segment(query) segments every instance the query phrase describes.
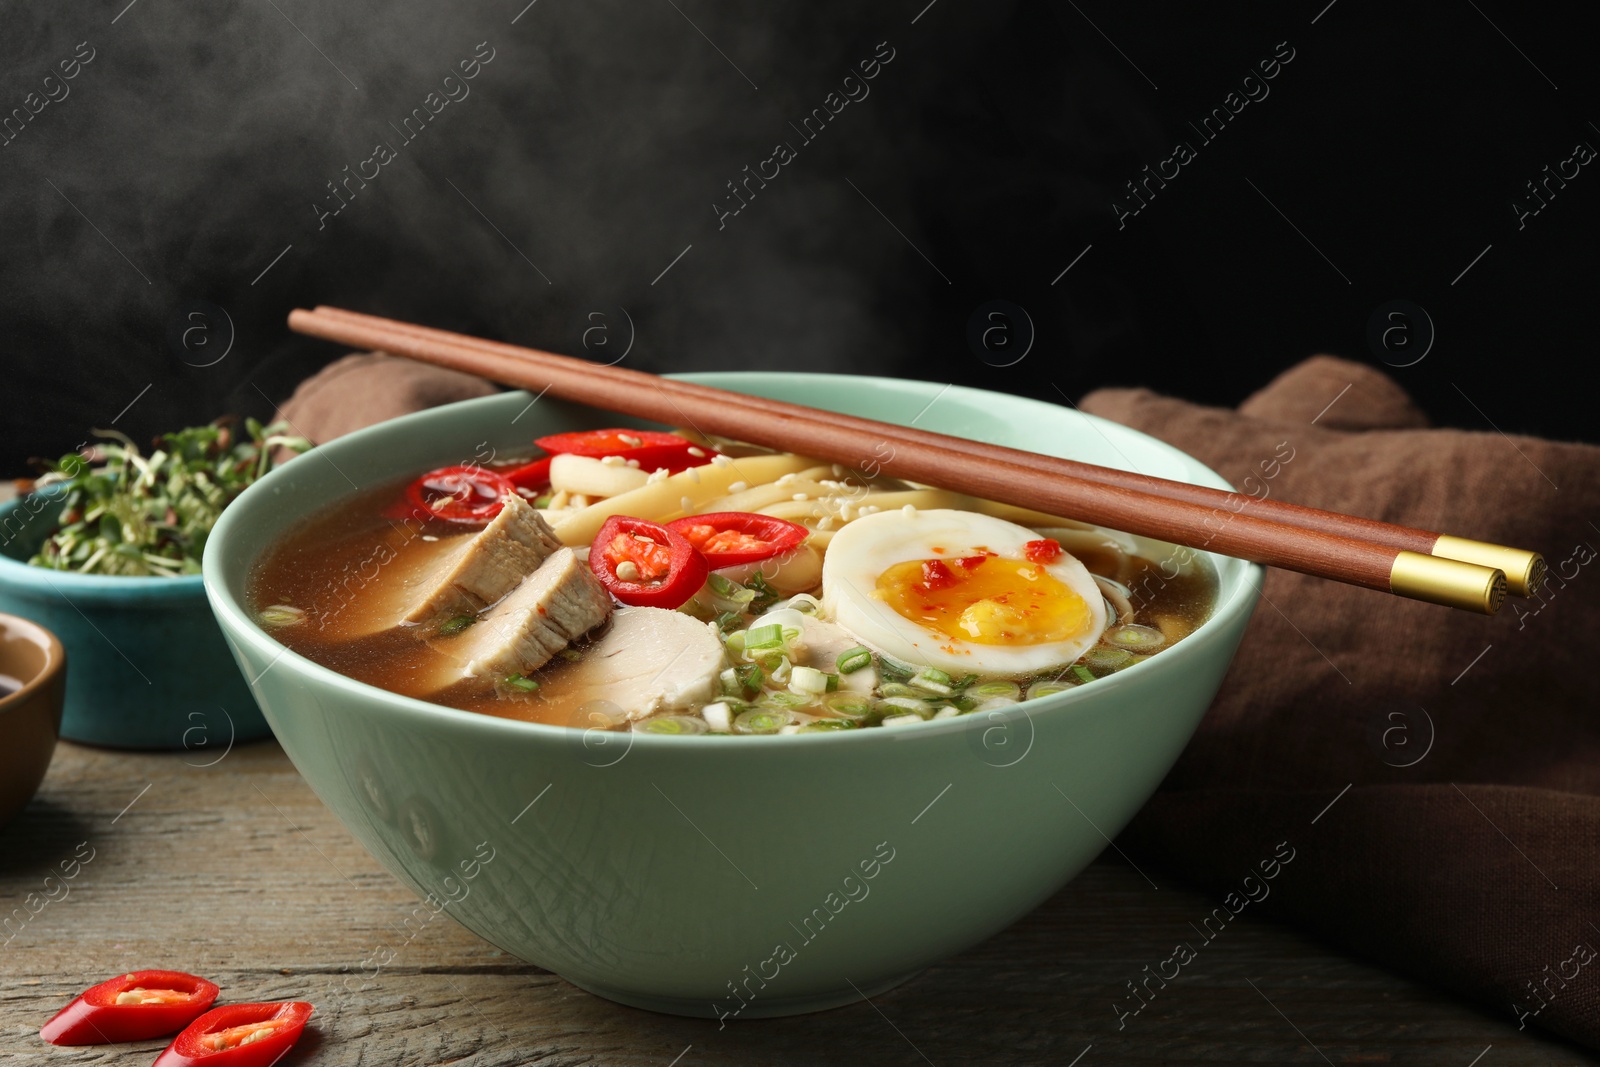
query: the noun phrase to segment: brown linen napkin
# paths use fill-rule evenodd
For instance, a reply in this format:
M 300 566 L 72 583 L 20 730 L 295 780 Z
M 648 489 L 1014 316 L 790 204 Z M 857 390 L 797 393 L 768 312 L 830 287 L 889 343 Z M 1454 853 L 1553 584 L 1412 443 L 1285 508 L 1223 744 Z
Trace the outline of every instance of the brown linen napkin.
M 350 354 L 330 364 L 300 384 L 291 398 L 282 406 L 281 415 L 298 434 L 318 444 L 402 414 L 495 393 L 499 387 L 478 377 L 380 353 Z
M 1232 411 L 1206 408 L 1139 390 L 1099 390 L 1082 407 L 1169 441 L 1215 467 L 1242 491 L 1543 550 L 1553 575 L 1539 599 L 1513 601 L 1493 620 L 1283 572 L 1269 573 L 1263 599 L 1218 699 L 1170 777 L 1121 838 L 1137 855 L 1218 892 L 1218 910 L 1173 935 L 1197 950 L 1244 910 L 1286 918 L 1343 947 L 1486 1003 L 1521 1025 L 1534 1023 L 1600 1048 L 1600 775 L 1600 683 L 1591 663 L 1600 645 L 1600 617 L 1585 608 L 1600 591 L 1600 448 L 1433 428 L 1400 387 L 1373 368 L 1324 356 L 1307 359 Z M 494 391 L 478 379 L 381 355 L 349 356 L 303 384 L 284 410 L 299 432 L 319 441 L 408 411 Z
M 1538 598 L 1511 601 L 1490 620 L 1274 570 L 1223 689 L 1164 786 L 1121 837 L 1132 853 L 1230 897 L 1200 933 L 1208 939 L 1244 907 L 1290 920 L 1347 949 L 1476 999 L 1514 1018 L 1600 1048 L 1600 679 L 1594 668 L 1600 621 L 1592 606 L 1600 588 L 1600 447 L 1432 428 L 1395 382 L 1369 367 L 1321 355 L 1294 367 L 1233 411 L 1206 408 L 1139 390 L 1101 390 L 1083 399 L 1083 409 L 1160 437 L 1206 462 L 1246 492 L 1544 551 L 1553 575 Z M 1296 858 L 1267 888 L 1260 867 L 1285 840 Z

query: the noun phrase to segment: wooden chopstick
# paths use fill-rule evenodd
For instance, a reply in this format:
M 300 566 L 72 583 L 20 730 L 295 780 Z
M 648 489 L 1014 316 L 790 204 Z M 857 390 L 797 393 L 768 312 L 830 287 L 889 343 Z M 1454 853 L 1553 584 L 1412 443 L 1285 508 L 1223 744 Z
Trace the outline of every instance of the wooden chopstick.
M 1218 507 L 1155 494 L 1131 486 L 1092 481 L 1050 468 L 1047 457 L 992 445 L 978 453 L 963 439 L 921 430 L 909 437 L 901 427 L 770 400 L 754 405 L 742 394 L 665 379 L 649 374 L 531 350 L 328 309 L 296 310 L 288 318 L 292 330 L 357 347 L 375 349 L 478 375 L 539 394 L 546 393 L 666 424 L 690 425 L 700 431 L 813 456 L 854 467 L 872 462 L 885 474 L 1294 571 L 1487 614 L 1497 612 L 1507 587 L 1503 570 L 1417 552 L 1314 527 L 1292 526 L 1241 510 L 1219 515 Z
M 1509 593 L 1529 597 L 1544 578 L 1545 562 L 1540 553 L 1315 508 L 1029 452 L 985 442 L 964 440 L 964 451 L 995 460 L 1033 467 L 1047 474 L 1077 478 L 1199 504 L 1234 515 L 1248 507 L 1255 516 L 1296 527 L 1332 533 L 1397 549 L 1469 562 L 1506 572 Z M 432 339 L 540 363 L 573 358 L 443 330 L 320 305 L 315 313 L 428 339 Z M 748 396 L 622 368 L 612 368 L 608 371 L 646 388 L 652 387 L 699 402 L 734 403 L 780 416 L 793 410 L 794 405 L 762 397 Z M 893 427 L 897 440 L 934 446 L 948 445 L 949 437 L 911 427 Z M 827 414 L 830 425 L 851 425 L 881 434 L 889 424 L 836 413 Z

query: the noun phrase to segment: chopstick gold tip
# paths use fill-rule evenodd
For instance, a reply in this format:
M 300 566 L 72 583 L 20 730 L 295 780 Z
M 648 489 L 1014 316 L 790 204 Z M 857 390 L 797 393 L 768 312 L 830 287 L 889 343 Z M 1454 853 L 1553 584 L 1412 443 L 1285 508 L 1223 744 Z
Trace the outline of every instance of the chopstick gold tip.
M 1433 556 L 1477 564 L 1484 567 L 1501 569 L 1505 574 L 1509 593 L 1524 597 L 1532 595 L 1542 581 L 1545 571 L 1545 561 L 1540 553 L 1447 535 L 1440 535 L 1431 552 Z
M 1444 557 L 1401 551 L 1395 558 L 1390 577 L 1391 592 L 1405 597 L 1493 616 L 1499 610 L 1507 592 L 1507 578 L 1502 570 Z

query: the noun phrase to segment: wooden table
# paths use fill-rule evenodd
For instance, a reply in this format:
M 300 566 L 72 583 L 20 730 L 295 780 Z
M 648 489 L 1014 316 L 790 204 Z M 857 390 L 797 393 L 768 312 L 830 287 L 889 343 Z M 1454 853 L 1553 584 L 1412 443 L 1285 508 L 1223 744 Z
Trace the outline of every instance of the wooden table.
M 0 836 L 0 901 L 13 918 L 0 959 L 5 1008 L 0 1064 L 149 1064 L 165 1042 L 78 1049 L 54 1049 L 38 1039 L 37 1028 L 83 987 L 128 969 L 163 966 L 208 975 L 234 1000 L 307 999 L 317 1006 L 313 1030 L 281 1064 L 659 1065 L 746 1064 L 1028 1064 L 1073 1065 L 1195 1063 L 1420 1063 L 1486 1067 L 1600 1062 L 1571 1046 L 1515 1027 L 1508 1014 L 1483 1012 L 1245 915 L 1119 1032 L 1112 1006 L 1144 964 L 1160 958 L 1214 902 L 1160 878 L 1158 890 L 1112 853 L 1010 930 L 869 1003 L 809 1016 L 719 1026 L 612 1005 L 495 949 L 443 916 L 423 925 L 412 917 L 418 901 L 369 857 L 320 804 L 273 741 L 235 747 L 211 767 L 215 753 L 121 753 L 62 742 L 38 797 Z M 91 857 L 68 883 L 43 881 L 74 855 Z M 394 959 L 380 970 L 364 964 L 388 950 Z

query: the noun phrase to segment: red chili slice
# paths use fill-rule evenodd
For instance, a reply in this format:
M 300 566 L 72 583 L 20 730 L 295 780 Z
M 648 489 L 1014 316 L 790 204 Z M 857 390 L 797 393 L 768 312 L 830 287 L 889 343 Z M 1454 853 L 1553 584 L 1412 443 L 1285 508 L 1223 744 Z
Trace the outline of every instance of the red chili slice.
M 766 560 L 795 548 L 810 534 L 806 527 L 777 517 L 745 512 L 726 512 L 682 517 L 667 524 L 667 528 L 681 534 L 704 555 L 713 570 Z
M 611 428 L 554 435 L 537 439 L 535 444 L 553 454 L 571 454 L 597 458 L 615 455 L 639 462 L 639 469 L 649 472 L 664 468 L 673 473 L 710 462 L 717 452 L 670 433 L 622 428 Z
M 1041 539 L 1027 542 L 1024 546 L 1024 555 L 1030 562 L 1046 564 L 1055 560 L 1062 552 L 1062 546 L 1055 539 Z
M 479 466 L 466 465 L 440 468 L 423 475 L 408 486 L 406 496 L 412 506 L 424 513 L 446 521 L 465 524 L 485 524 L 501 511 L 503 495 L 515 491 L 516 485 L 506 476 Z
M 211 1007 L 218 995 L 220 987 L 202 978 L 182 972 L 159 970 L 139 970 L 116 977 L 86 989 L 40 1029 L 41 1038 L 56 1045 L 81 1045 L 143 1040 L 179 1031 Z
M 541 492 L 550 487 L 550 468 L 553 457 L 547 456 L 519 467 L 499 473 L 519 489 L 535 492 Z
M 299 1038 L 314 1008 L 307 1002 L 272 1002 L 230 1005 L 211 1010 L 190 1023 L 157 1058 L 152 1067 L 190 1067 L 199 1063 L 209 1067 L 268 1067 L 282 1056 Z
M 605 522 L 591 546 L 589 559 L 590 567 L 602 583 L 617 600 L 627 605 L 675 608 L 687 602 L 704 584 L 709 568 L 706 558 L 682 535 L 663 525 L 634 517 L 613 516 Z

